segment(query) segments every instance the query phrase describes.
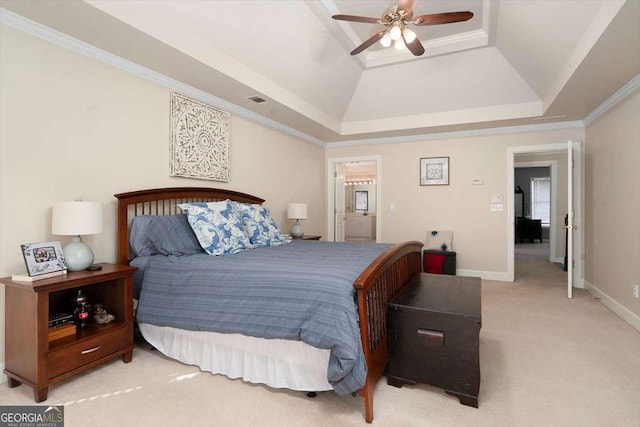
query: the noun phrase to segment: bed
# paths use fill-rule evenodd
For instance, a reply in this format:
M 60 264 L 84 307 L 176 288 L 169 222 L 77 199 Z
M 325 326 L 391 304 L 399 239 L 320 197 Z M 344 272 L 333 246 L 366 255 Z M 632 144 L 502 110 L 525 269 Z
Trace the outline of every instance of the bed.
M 198 365 L 202 369 L 253 382 L 262 382 L 272 386 L 308 391 L 323 390 L 349 390 L 349 384 L 336 386 L 335 380 L 330 385 L 332 352 L 322 342 L 317 349 L 307 337 L 281 339 L 275 336 L 247 336 L 226 329 L 221 333 L 166 326 L 148 319 L 153 318 L 153 310 L 147 309 L 139 326 L 146 338 L 162 352 L 185 363 Z M 355 304 L 351 303 L 354 312 L 358 347 L 364 365 L 362 371 L 362 385 L 357 391 L 365 399 L 365 419 L 369 424 L 373 419 L 373 389 L 386 368 L 388 359 L 386 314 L 388 301 L 421 270 L 421 242 L 413 241 L 384 246 L 369 244 L 365 251 L 367 258 L 358 257 L 352 263 L 359 269 L 354 273 L 351 294 L 355 291 Z M 116 194 L 118 201 L 118 262 L 124 264 L 141 261 L 133 257 L 130 243 L 131 225 L 136 217 L 181 215 L 183 211 L 177 206 L 186 203 L 211 202 L 229 200 L 240 203 L 260 205 L 265 201 L 261 198 L 231 190 L 193 187 L 177 187 L 145 190 Z M 162 299 L 161 270 L 183 264 L 183 271 L 174 275 L 181 278 L 180 290 L 192 283 L 196 283 L 204 276 L 187 276 L 184 271 L 197 270 L 198 259 L 215 258 L 236 264 L 244 261 L 247 270 L 264 268 L 258 263 L 270 263 L 265 258 L 273 253 L 285 258 L 292 258 L 292 251 L 301 256 L 314 256 L 313 252 L 324 253 L 318 256 L 326 262 L 327 253 L 343 250 L 340 243 L 308 241 L 295 241 L 287 245 L 246 251 L 239 256 L 211 257 L 203 254 L 184 257 L 174 264 L 170 256 L 152 256 L 148 264 L 154 266 L 146 272 L 142 291 Z M 313 284 L 318 270 L 333 270 L 325 267 L 308 273 L 295 267 L 296 280 Z M 298 359 L 292 362 L 291 355 L 297 355 Z M 239 353 L 240 363 L 233 355 Z M 174 285 L 169 284 L 163 289 L 170 289 Z M 372 253 L 374 246 L 379 253 Z M 363 259 L 371 260 L 362 264 Z

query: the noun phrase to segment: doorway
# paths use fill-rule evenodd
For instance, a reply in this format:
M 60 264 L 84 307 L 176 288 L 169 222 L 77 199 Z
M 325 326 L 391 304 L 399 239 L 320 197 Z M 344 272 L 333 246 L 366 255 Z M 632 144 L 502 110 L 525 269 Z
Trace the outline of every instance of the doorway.
M 517 248 L 516 213 L 515 203 L 517 191 L 515 182 L 516 168 L 520 166 L 550 167 L 550 190 L 554 195 L 551 199 L 549 235 L 549 250 L 546 263 L 564 267 L 565 253 L 569 259 L 567 279 L 568 294 L 571 298 L 571 288 L 582 287 L 582 232 L 581 221 L 583 208 L 582 183 L 583 185 L 581 143 L 571 141 L 567 143 L 531 146 L 508 147 L 508 172 L 507 215 L 509 243 L 508 248 L 508 280 L 514 281 L 516 273 L 516 256 L 521 257 L 524 248 Z M 570 213 L 574 214 L 570 220 L 571 230 L 565 231 L 565 216 Z M 530 204 L 529 209 L 522 207 L 523 215 L 530 214 Z M 540 256 L 540 251 L 533 251 L 532 256 Z M 536 274 L 536 268 L 529 273 Z
M 562 263 L 564 258 L 564 240 L 559 241 L 558 237 L 562 234 L 560 230 L 563 223 L 563 213 L 567 211 L 566 200 L 566 191 L 558 191 L 566 187 L 566 152 L 557 151 L 544 153 L 520 153 L 515 155 L 514 164 L 514 171 L 515 249 L 516 255 L 535 253 L 537 257 L 544 255 L 549 262 L 556 263 Z M 519 272 L 515 264 L 515 275 L 517 280 Z
M 337 158 L 328 158 L 328 197 L 327 240 L 334 241 L 380 242 L 381 207 L 381 156 L 363 156 L 361 157 Z

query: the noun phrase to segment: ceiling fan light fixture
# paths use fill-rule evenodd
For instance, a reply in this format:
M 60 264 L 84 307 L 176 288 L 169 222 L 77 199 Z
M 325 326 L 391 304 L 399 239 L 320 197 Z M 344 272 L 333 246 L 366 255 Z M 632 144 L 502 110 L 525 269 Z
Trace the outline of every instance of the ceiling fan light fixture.
M 389 33 L 391 40 L 397 41 L 401 38 L 402 34 L 400 27 L 394 24 L 389 32 Z
M 351 55 L 356 55 L 380 41 L 382 46 L 389 47 L 393 41 L 395 49 L 402 49 L 406 48 L 415 56 L 422 56 L 425 52 L 424 46 L 413 30 L 407 28 L 408 24 L 419 26 L 425 26 L 445 24 L 467 21 L 475 16 L 471 11 L 457 12 L 435 13 L 414 17 L 413 9 L 417 0 L 390 0 L 391 4 L 384 12 L 381 18 L 351 15 L 332 15 L 332 19 L 351 22 L 384 25 L 386 29 L 379 30 L 350 52 Z
M 386 48 L 391 46 L 392 40 L 389 34 L 389 32 L 386 32 L 382 38 L 380 40 L 381 45 Z
M 416 38 L 417 37 L 415 32 L 408 28 L 404 28 L 402 31 L 402 33 L 404 40 L 406 43 L 410 43 L 414 41 Z

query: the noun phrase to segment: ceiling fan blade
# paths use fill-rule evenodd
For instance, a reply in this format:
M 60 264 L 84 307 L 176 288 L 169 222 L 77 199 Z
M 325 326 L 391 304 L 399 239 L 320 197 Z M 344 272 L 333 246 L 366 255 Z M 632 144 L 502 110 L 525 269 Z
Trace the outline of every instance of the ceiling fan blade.
M 408 16 L 411 16 L 416 2 L 416 0 L 399 0 L 398 3 L 397 10 L 404 10 L 406 11 Z
M 346 15 L 339 14 L 337 15 L 333 15 L 332 18 L 338 20 L 354 22 L 366 23 L 381 24 L 382 22 L 380 18 L 364 17 L 360 16 Z
M 356 55 L 363 51 L 374 44 L 383 37 L 383 36 L 386 32 L 386 29 L 375 34 L 368 39 L 351 52 L 351 55 Z
M 412 21 L 413 24 L 419 26 L 430 25 L 434 25 L 458 22 L 466 21 L 470 19 L 474 16 L 472 12 L 466 11 L 464 12 L 455 12 L 435 14 L 423 15 L 414 18 Z
M 403 33 L 403 40 L 409 51 L 415 56 L 420 56 L 424 54 L 425 50 L 422 44 L 418 38 L 416 37 L 412 42 L 408 43 L 405 38 Z

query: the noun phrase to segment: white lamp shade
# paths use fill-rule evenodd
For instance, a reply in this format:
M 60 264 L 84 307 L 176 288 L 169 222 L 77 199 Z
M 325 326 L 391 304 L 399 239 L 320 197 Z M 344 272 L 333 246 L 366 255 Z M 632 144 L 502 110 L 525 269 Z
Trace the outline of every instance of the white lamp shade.
M 77 236 L 101 233 L 103 226 L 103 217 L 102 206 L 100 202 L 75 201 L 69 202 L 61 202 L 56 204 L 53 209 L 52 220 L 52 234 L 59 235 L 72 235 Z
M 307 219 L 307 205 L 303 203 L 292 203 L 288 205 L 288 219 Z

